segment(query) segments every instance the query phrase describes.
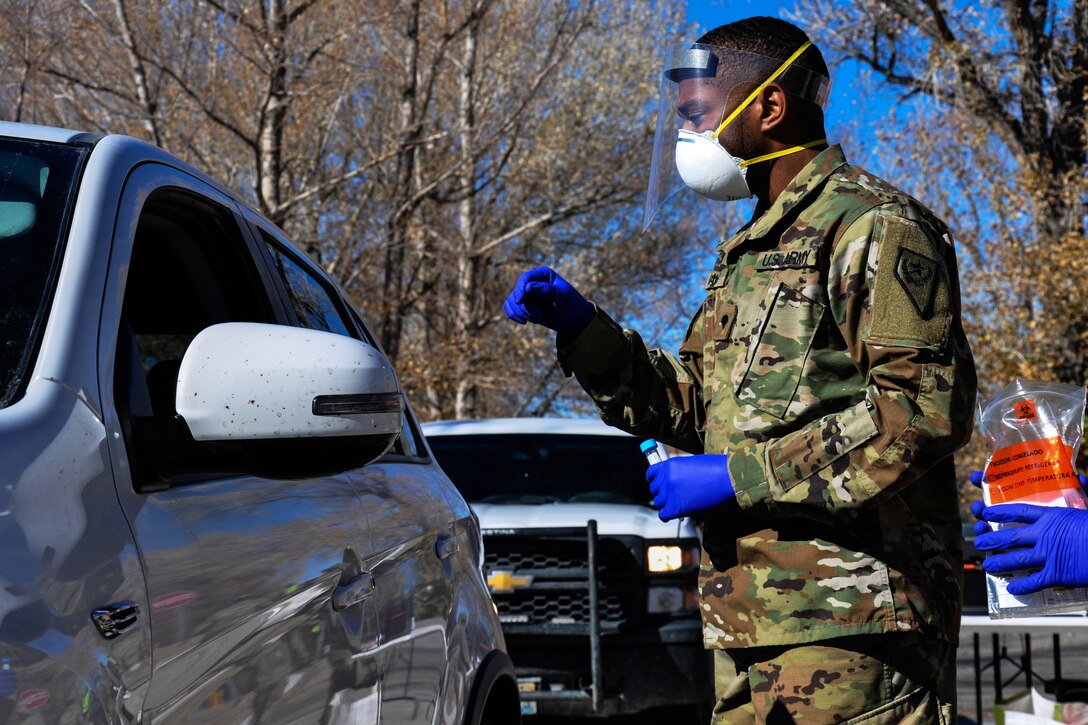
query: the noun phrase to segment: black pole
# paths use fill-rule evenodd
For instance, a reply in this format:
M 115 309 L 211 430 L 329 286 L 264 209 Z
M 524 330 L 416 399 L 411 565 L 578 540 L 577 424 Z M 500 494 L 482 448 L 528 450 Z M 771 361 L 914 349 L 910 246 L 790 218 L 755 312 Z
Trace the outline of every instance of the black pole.
M 992 638 L 995 692 L 995 701 L 1000 701 L 1002 698 L 1001 659 L 1001 651 L 999 645 L 999 635 L 993 632 Z
M 1026 679 L 1027 689 L 1030 691 L 1032 687 L 1033 675 L 1032 671 L 1031 648 L 1031 637 L 1029 633 L 1024 633 L 1024 651 L 1021 662 L 1026 674 Z
M 1061 661 L 1060 637 L 1059 633 L 1054 632 L 1053 637 L 1054 667 L 1055 692 L 1057 692 L 1057 688 L 1062 680 Z
M 982 689 L 981 674 L 980 635 L 976 631 L 973 636 L 974 671 L 975 677 L 975 693 L 976 715 L 976 722 L 980 725 L 982 724 Z
M 589 579 L 590 639 L 591 671 L 592 681 L 592 704 L 593 712 L 599 712 L 603 695 L 603 679 L 601 663 L 599 603 L 597 553 L 597 520 L 588 520 L 587 535 Z

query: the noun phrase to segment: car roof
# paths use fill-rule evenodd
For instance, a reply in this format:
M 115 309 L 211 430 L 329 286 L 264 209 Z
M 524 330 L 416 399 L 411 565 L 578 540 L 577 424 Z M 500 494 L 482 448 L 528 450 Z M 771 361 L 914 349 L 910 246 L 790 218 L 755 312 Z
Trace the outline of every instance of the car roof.
M 11 122 L 0 122 L 0 136 L 19 138 L 37 141 L 56 143 L 72 143 L 92 141 L 101 137 L 92 134 L 70 129 Z
M 439 421 L 421 424 L 426 437 L 462 435 L 549 434 L 588 435 L 631 437 L 628 433 L 604 424 L 600 419 L 592 418 L 500 418 L 467 420 Z

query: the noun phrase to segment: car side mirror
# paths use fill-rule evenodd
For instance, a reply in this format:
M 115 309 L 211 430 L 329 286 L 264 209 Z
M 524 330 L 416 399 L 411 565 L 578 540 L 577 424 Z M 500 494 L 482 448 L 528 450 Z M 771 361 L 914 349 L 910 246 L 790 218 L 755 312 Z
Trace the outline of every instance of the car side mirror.
M 180 364 L 175 395 L 176 411 L 197 443 L 221 441 L 280 442 L 281 447 L 293 440 L 323 439 L 346 450 L 352 466 L 364 465 L 385 453 L 400 434 L 405 402 L 394 373 L 384 355 L 365 342 L 328 332 L 259 323 L 222 323 L 205 328 L 192 340 Z

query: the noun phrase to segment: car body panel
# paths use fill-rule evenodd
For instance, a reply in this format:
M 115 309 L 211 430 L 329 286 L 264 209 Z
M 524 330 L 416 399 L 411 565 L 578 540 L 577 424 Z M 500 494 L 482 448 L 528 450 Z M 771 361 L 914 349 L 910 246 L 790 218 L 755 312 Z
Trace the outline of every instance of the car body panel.
M 133 528 L 147 575 L 147 614 L 153 626 L 153 673 L 143 709 L 156 722 L 188 722 L 197 717 L 234 720 L 251 713 L 274 721 L 323 717 L 328 708 L 346 707 L 363 697 L 374 703 L 364 710 L 377 722 L 378 679 L 372 650 L 377 642 L 377 620 L 374 602 L 365 602 L 342 614 L 329 605 L 333 590 L 350 571 L 350 564 L 372 553 L 358 497 L 344 476 L 282 481 L 244 477 L 149 493 L 135 493 L 131 479 L 117 475 L 117 494 Z M 187 189 L 236 212 L 234 201 L 185 171 L 146 160 L 128 171 L 119 204 L 101 329 L 103 399 L 112 401 L 112 373 L 124 288 L 136 227 L 144 202 L 152 192 L 163 187 Z M 130 469 L 116 413 L 114 453 L 121 473 Z
M 144 601 L 144 583 L 137 552 L 115 497 L 111 464 L 100 416 L 63 381 L 37 380 L 18 403 L 0 411 L 0 455 L 6 468 L 0 498 L 0 649 L 16 673 L 16 688 L 9 698 L 0 698 L 0 719 L 12 722 L 40 717 L 43 722 L 107 722 L 107 712 L 120 723 L 136 718 L 140 705 L 140 693 L 150 675 L 150 631 L 145 625 L 110 643 L 100 637 L 88 615 L 92 608 L 120 600 Z

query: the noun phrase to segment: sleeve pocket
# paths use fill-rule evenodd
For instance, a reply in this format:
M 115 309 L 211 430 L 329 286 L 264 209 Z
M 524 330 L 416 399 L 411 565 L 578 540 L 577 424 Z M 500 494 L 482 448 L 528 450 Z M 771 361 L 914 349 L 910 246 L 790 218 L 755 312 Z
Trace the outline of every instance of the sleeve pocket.
M 878 429 L 871 415 L 868 400 L 864 400 L 844 411 L 820 418 L 793 434 L 769 443 L 767 453 L 768 462 L 778 484 L 786 491 L 819 472 L 856 448 L 866 443 L 878 434 Z

